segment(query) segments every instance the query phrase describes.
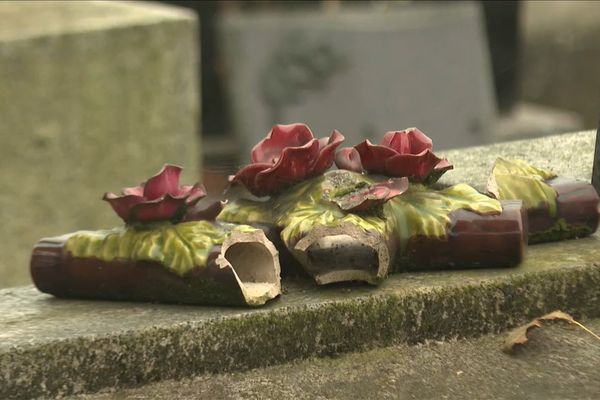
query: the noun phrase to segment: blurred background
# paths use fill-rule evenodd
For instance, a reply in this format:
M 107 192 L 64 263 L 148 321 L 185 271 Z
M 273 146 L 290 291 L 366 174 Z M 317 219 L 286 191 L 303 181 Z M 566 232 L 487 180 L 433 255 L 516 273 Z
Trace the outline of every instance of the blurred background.
M 534 137 L 592 128 L 597 124 L 600 75 L 600 2 L 592 1 L 311 1 L 0 1 L 0 166 L 2 170 L 0 198 L 0 288 L 30 283 L 27 261 L 37 239 L 76 230 L 107 228 L 121 223 L 101 199 L 102 193 L 137 184 L 158 171 L 166 161 L 186 167 L 185 184 L 200 180 L 217 197 L 227 185 L 227 176 L 248 162 L 251 147 L 266 135 L 273 123 L 306 122 L 317 137 L 328 136 L 335 127 L 346 136 L 346 145 L 354 145 L 367 138 L 378 142 L 386 131 L 416 126 L 432 137 L 438 150 Z

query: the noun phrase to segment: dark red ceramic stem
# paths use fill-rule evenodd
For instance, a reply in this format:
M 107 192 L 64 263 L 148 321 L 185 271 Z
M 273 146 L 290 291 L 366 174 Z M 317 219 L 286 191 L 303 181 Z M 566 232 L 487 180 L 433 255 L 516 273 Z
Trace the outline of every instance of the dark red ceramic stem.
M 466 210 L 458 210 L 451 214 L 451 224 L 448 228 L 446 238 L 434 238 L 423 236 L 417 236 L 409 239 L 405 249 L 399 253 L 394 271 L 413 270 L 467 268 L 492 268 L 516 266 L 523 260 L 526 243 L 527 217 L 522 207 L 521 201 L 502 201 L 503 211 L 498 215 L 482 215 Z
M 244 298 L 234 276 L 232 269 L 222 269 L 215 265 L 214 260 L 220 252 L 219 246 L 214 248 L 206 268 L 198 268 L 181 277 L 167 270 L 158 262 L 116 260 L 108 262 L 94 258 L 74 258 L 65 248 L 65 241 L 54 239 L 42 240 L 34 247 L 30 265 L 33 282 L 40 291 L 62 298 L 72 298 L 141 301 L 154 301 L 195 304 L 237 305 L 244 304 Z

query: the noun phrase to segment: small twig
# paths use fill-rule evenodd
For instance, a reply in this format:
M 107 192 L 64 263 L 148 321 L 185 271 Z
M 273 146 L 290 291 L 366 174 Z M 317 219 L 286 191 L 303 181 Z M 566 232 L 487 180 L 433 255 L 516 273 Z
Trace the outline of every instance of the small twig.
M 594 337 L 595 338 L 600 341 L 600 336 L 595 333 L 579 322 L 573 319 L 571 323 L 575 325 L 583 330 Z

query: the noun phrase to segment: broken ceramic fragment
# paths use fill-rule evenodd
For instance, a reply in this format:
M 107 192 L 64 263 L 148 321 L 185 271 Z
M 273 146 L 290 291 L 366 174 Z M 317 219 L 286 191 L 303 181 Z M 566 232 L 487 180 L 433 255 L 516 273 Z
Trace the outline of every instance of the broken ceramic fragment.
M 117 228 L 107 231 L 83 231 L 59 237 L 41 239 L 34 248 L 31 263 L 31 272 L 34 283 L 40 291 L 60 297 L 117 300 L 150 301 L 196 304 L 260 306 L 280 294 L 279 263 L 275 247 L 267 240 L 262 231 L 248 227 L 234 227 L 202 221 L 174 225 L 169 223 L 144 230 L 136 228 Z
M 517 266 L 524 258 L 527 241 L 526 229 L 527 223 L 527 215 L 524 211 L 521 201 L 501 201 L 502 209 L 500 213 L 485 213 L 481 214 L 467 209 L 457 209 L 448 214 L 450 221 L 441 235 L 437 236 L 415 235 L 408 239 L 393 266 L 392 272 L 410 271 L 434 269 L 489 268 L 500 268 Z
M 280 253 L 291 254 L 304 270 L 320 284 L 348 281 L 362 281 L 377 285 L 391 272 L 415 269 L 487 267 L 505 267 L 517 265 L 522 260 L 526 241 L 524 228 L 527 224 L 521 201 L 503 203 L 480 193 L 465 184 L 439 190 L 427 186 L 453 167 L 448 161 L 434 155 L 432 140 L 416 128 L 386 132 L 380 145 L 374 145 L 368 140 L 354 147 L 341 149 L 334 158 L 339 170 L 320 175 L 311 170 L 311 165 L 331 165 L 330 152 L 326 158 L 327 163 L 315 161 L 322 158 L 306 125 L 277 126 L 252 152 L 253 163 L 260 159 L 266 166 L 255 170 L 250 164 L 233 177 L 233 183 L 241 183 L 255 195 L 270 195 L 268 199 L 237 197 L 230 191 L 230 201 L 218 217 L 220 221 L 249 224 L 263 228 L 272 237 L 279 233 Z M 273 184 L 276 175 L 280 177 L 293 175 L 296 184 Z M 343 138 L 335 139 L 335 131 L 325 149 L 332 150 Z M 293 131 L 305 138 L 300 141 L 292 139 Z M 303 161 L 293 159 L 290 154 L 306 156 Z M 309 156 L 308 146 L 315 146 L 314 154 Z M 271 170 L 278 168 L 284 171 L 277 175 Z M 262 173 L 274 178 L 266 180 Z
M 536 243 L 582 237 L 594 233 L 598 227 L 600 217 L 598 207 L 600 199 L 593 186 L 586 182 L 557 176 L 552 172 L 535 167 L 519 160 L 506 160 L 498 158 L 495 163 L 487 185 L 488 192 L 497 199 L 504 200 L 521 199 L 528 214 L 528 221 L 529 243 Z
M 440 190 L 414 183 L 395 197 L 381 196 L 382 201 L 372 203 L 372 207 L 364 210 L 346 207 L 348 196 L 352 199 L 352 204 L 362 203 L 356 198 L 362 196 L 369 201 L 373 193 L 369 188 L 388 182 L 387 178 L 378 182 L 376 177 L 345 170 L 336 170 L 288 188 L 265 201 L 242 199 L 228 203 L 217 219 L 222 221 L 278 227 L 283 244 L 319 284 L 347 281 L 362 281 L 376 285 L 391 271 L 453 267 L 493 267 L 517 265 L 523 258 L 525 239 L 522 228 L 526 224 L 520 202 L 503 204 L 463 184 Z

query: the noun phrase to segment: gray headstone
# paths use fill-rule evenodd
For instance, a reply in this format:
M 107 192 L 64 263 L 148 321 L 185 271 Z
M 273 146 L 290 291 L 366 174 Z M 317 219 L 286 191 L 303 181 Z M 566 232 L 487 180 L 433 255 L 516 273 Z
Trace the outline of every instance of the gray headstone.
M 417 126 L 433 138 L 438 149 L 485 143 L 489 141 L 489 129 L 495 117 L 495 106 L 487 51 L 480 10 L 475 2 L 448 3 L 399 5 L 387 8 L 351 9 L 332 13 L 320 12 L 304 12 L 289 14 L 258 13 L 226 15 L 220 22 L 220 35 L 223 46 L 235 129 L 245 151 L 265 135 L 274 123 L 307 122 L 317 136 L 326 136 L 336 127 L 347 137 L 346 145 L 356 144 L 364 137 L 379 140 L 385 131 Z
M 100 200 L 104 191 L 116 191 L 121 187 L 138 183 L 158 171 L 164 162 L 178 163 L 187 168 L 186 180 L 195 180 L 197 173 L 195 146 L 197 138 L 197 19 L 192 13 L 175 8 L 144 3 L 114 2 L 16 2 L 0 2 L 0 155 L 0 287 L 27 283 L 29 279 L 29 258 L 32 247 L 39 238 L 80 229 L 110 227 L 121 223 L 107 203 Z

